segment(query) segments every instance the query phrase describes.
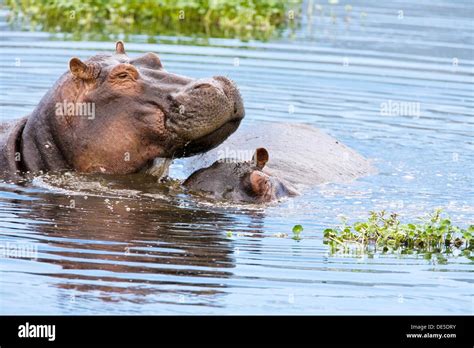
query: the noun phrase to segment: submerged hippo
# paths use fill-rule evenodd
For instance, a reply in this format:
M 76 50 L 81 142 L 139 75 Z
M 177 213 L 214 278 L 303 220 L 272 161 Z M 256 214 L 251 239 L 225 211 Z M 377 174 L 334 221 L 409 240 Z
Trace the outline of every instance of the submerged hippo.
M 251 161 L 239 162 L 232 159 L 222 159 L 215 162 L 210 167 L 199 169 L 183 182 L 183 186 L 192 192 L 201 194 L 212 199 L 236 202 L 259 203 L 271 202 L 284 197 L 293 196 L 299 194 L 292 187 L 277 177 L 262 171 L 269 158 L 268 151 L 264 148 L 258 148 L 255 152 Z
M 123 43 L 118 41 L 115 54 L 98 54 L 83 62 L 77 58 L 72 58 L 69 63 L 69 71 L 63 74 L 30 115 L 8 126 L 0 125 L 0 177 L 12 177 L 23 172 L 70 170 L 86 173 L 103 173 L 126 174 L 140 171 L 149 167 L 157 156 L 166 158 L 190 156 L 209 150 L 218 145 L 237 129 L 244 115 L 244 109 L 241 97 L 234 83 L 222 76 L 203 79 L 194 79 L 166 72 L 157 54 L 151 53 L 132 59 L 126 55 Z
M 328 183 L 347 183 L 361 177 L 376 173 L 376 169 L 370 161 L 354 150 L 345 145 L 340 141 L 309 125 L 285 123 L 247 122 L 218 147 L 201 155 L 177 161 L 182 163 L 182 171 L 185 176 L 189 175 L 198 169 L 210 165 L 220 159 L 228 157 L 250 158 L 255 149 L 263 144 L 271 155 L 271 161 L 265 168 L 265 172 L 281 179 L 293 186 L 301 193 L 318 185 Z

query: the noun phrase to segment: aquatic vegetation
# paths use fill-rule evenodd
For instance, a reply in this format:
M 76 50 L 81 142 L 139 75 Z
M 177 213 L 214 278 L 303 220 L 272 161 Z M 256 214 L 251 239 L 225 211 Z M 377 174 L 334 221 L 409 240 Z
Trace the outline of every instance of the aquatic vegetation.
M 77 0 L 6 0 L 5 4 L 10 7 L 14 15 L 12 20 L 21 20 L 22 24 L 37 30 L 71 33 L 74 39 L 100 39 L 107 40 L 118 35 L 142 34 L 150 36 L 162 35 L 202 37 L 235 37 L 246 40 L 251 39 L 267 40 L 288 24 L 293 22 L 298 18 L 302 1 L 297 0 L 165 0 L 158 2 L 151 0 L 112 0 L 108 1 L 96 0 L 85 1 Z
M 470 258 L 474 244 L 474 224 L 465 229 L 452 225 L 449 218 L 445 216 L 439 209 L 430 215 L 419 219 L 420 223 L 411 223 L 405 224 L 400 221 L 396 213 L 388 214 L 384 211 L 378 212 L 371 212 L 367 221 L 357 222 L 348 226 L 345 220 L 341 226 L 324 230 L 324 243 L 329 245 L 333 252 L 346 252 L 352 249 L 358 249 L 364 251 L 373 251 L 411 253 L 415 252 L 431 254 L 432 253 L 448 254 L 456 250 L 466 256 Z
M 293 238 L 292 239 L 300 241 L 301 239 L 300 235 L 303 230 L 303 229 L 302 225 L 295 225 L 292 230 L 293 234 Z

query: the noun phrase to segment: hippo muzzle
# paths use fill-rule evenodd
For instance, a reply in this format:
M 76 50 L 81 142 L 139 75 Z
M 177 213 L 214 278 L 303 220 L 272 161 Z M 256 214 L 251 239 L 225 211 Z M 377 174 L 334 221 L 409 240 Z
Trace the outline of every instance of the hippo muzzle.
M 235 84 L 227 78 L 222 76 L 216 76 L 208 79 L 200 79 L 193 81 L 182 89 L 170 95 L 171 107 L 169 111 L 169 116 L 166 121 L 166 126 L 180 138 L 185 141 L 185 145 L 173 154 L 178 157 L 191 156 L 208 150 L 220 144 L 228 135 L 233 133 L 238 127 L 245 114 L 242 98 Z

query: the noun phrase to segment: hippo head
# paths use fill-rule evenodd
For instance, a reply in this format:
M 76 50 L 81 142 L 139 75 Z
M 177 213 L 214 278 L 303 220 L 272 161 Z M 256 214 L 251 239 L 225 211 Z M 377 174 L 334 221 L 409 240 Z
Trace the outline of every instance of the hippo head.
M 232 81 L 222 76 L 200 79 L 194 79 L 166 72 L 158 55 L 151 53 L 132 59 L 126 55 L 123 43 L 119 41 L 114 54 L 99 54 L 85 61 L 75 58 L 70 59 L 69 69 L 45 96 L 27 121 L 22 134 L 22 168 L 29 171 L 71 169 L 86 173 L 98 172 L 124 174 L 136 172 L 145 169 L 152 164 L 154 158 L 159 157 L 169 158 L 189 156 L 204 152 L 218 145 L 237 129 L 244 116 L 243 102 L 237 88 Z
M 197 170 L 188 178 L 184 181 L 183 186 L 191 192 L 203 195 L 210 198 L 218 200 L 224 200 L 236 202 L 259 203 L 271 202 L 285 197 L 298 195 L 298 193 L 286 183 L 278 178 L 262 171 L 269 158 L 268 150 L 258 147 L 251 161 L 240 162 L 230 159 L 222 159 L 215 162 L 209 167 Z

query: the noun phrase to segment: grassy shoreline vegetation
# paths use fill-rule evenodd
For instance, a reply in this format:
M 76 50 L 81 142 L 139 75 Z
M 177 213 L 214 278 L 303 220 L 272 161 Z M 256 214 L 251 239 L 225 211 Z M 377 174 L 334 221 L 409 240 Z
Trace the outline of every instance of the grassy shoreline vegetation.
M 12 15 L 8 21 L 14 25 L 35 30 L 69 34 L 68 39 L 85 40 L 108 40 L 119 36 L 136 35 L 148 35 L 150 43 L 154 41 L 153 37 L 157 35 L 228 38 L 267 40 L 277 35 L 284 28 L 294 25 L 301 14 L 302 0 L 136 0 L 92 0 L 88 1 L 76 0 L 5 0 L 5 4 L 11 11 Z
M 402 223 L 395 213 L 388 214 L 384 211 L 378 212 L 371 212 L 368 220 L 348 225 L 345 218 L 340 226 L 324 230 L 324 243 L 330 247 L 332 253 L 350 253 L 373 254 L 378 252 L 385 253 L 416 254 L 424 254 L 426 259 L 430 259 L 434 255 L 438 256 L 439 261 L 446 260 L 444 256 L 460 254 L 474 261 L 473 253 L 474 245 L 474 225 L 470 225 L 465 229 L 453 225 L 448 217 L 440 210 L 436 210 L 432 214 L 418 219 L 419 223 Z

